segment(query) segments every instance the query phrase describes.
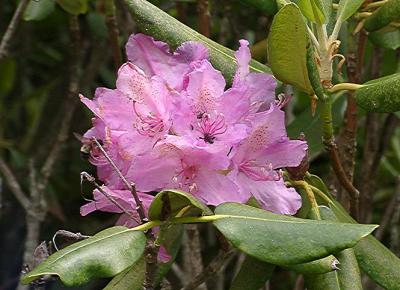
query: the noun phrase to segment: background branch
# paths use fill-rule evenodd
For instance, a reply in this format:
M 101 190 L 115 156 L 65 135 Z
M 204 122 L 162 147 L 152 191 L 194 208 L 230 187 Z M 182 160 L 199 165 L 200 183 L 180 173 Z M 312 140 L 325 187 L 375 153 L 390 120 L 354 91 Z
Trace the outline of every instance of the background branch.
M 12 40 L 16 34 L 18 26 L 20 22 L 24 12 L 29 2 L 29 0 L 21 0 L 19 3 L 17 8 L 9 24 L 5 33 L 4 34 L 0 44 L 0 60 L 1 60 L 8 56 L 9 52 L 9 47 L 11 43 Z

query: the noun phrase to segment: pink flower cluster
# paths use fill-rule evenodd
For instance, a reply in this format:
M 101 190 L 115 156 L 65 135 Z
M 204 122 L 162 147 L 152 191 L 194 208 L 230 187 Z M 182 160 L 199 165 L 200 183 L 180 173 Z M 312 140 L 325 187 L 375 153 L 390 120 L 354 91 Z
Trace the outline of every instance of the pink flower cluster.
M 294 189 L 285 187 L 280 168 L 298 166 L 305 155 L 307 144 L 299 140 L 289 140 L 285 127 L 284 113 L 275 99 L 276 80 L 269 74 L 249 72 L 250 53 L 247 41 L 241 40 L 239 49 L 235 54 L 238 65 L 232 86 L 227 89 L 223 75 L 210 64 L 207 47 L 195 42 L 186 42 L 171 53 L 167 44 L 142 34 L 131 35 L 126 47 L 128 61 L 119 68 L 116 89 L 97 88 L 93 101 L 81 96 L 81 101 L 94 113 L 93 126 L 83 137 L 101 140 L 105 149 L 128 180 L 135 183 L 140 197 L 147 208 L 153 199 L 152 193 L 165 189 L 178 189 L 189 192 L 208 205 L 217 205 L 227 201 L 245 203 L 253 196 L 264 209 L 280 214 L 295 214 L 301 205 L 301 199 Z M 134 213 L 136 205 L 133 198 L 102 154 L 95 147 L 91 153 L 90 161 L 97 167 L 98 176 L 104 183 L 104 189 L 129 211 Z M 95 189 L 94 200 L 81 208 L 81 214 L 86 215 L 94 210 L 122 212 L 107 198 Z M 123 214 L 120 223 L 127 220 Z

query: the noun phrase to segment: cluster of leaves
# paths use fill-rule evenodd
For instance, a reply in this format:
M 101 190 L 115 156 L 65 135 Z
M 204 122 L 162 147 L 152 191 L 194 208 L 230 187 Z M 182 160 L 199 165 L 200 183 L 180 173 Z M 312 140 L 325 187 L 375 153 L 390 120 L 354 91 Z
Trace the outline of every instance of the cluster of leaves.
M 217 207 L 213 213 L 187 193 L 171 191 L 158 193 L 150 209 L 150 223 L 136 228 L 112 227 L 98 233 L 92 237 L 60 250 L 22 279 L 27 283 L 46 275 L 57 275 L 67 285 L 78 285 L 100 277 L 115 277 L 105 289 L 140 289 L 145 275 L 145 262 L 143 256 L 146 241 L 143 231 L 153 226 L 161 226 L 161 231 L 181 228 L 182 224 L 196 222 L 210 222 L 237 248 L 248 255 L 230 289 L 258 289 L 266 282 L 276 265 L 301 273 L 305 276 L 308 289 L 362 289 L 358 266 L 376 282 L 387 289 L 398 289 L 400 284 L 397 273 L 400 268 L 400 260 L 370 234 L 375 226 L 357 224 L 330 194 L 320 179 L 310 175 L 305 181 L 313 190 L 319 205 L 325 206 L 316 210 L 305 200 L 302 218 L 288 217 L 274 214 L 245 205 L 225 204 Z M 332 3 L 328 1 L 296 1 L 298 6 L 281 1 L 242 1 L 254 6 L 270 15 L 275 15 L 269 39 L 269 64 L 276 77 L 284 83 L 288 83 L 308 94 L 318 94 L 312 78 L 314 72 L 310 70 L 310 43 L 304 16 L 312 23 L 331 25 L 335 23 L 332 16 Z M 187 40 L 195 40 L 205 43 L 210 50 L 212 63 L 230 79 L 236 67 L 233 51 L 205 37 L 143 0 L 129 0 L 130 12 L 142 31 L 175 46 Z M 399 110 L 399 73 L 392 76 L 368 82 L 358 89 L 355 96 L 359 105 L 368 111 L 385 112 L 395 112 Z M 399 30 L 387 26 L 398 21 L 400 2 L 392 0 L 368 16 L 364 24 L 366 30 L 373 31 L 369 37 L 373 43 L 384 48 L 395 49 L 400 46 Z M 31 1 L 24 15 L 25 20 L 40 20 L 50 15 L 57 5 L 69 13 L 76 15 L 88 12 L 87 1 L 42 1 Z M 292 122 L 289 128 L 293 135 L 305 130 L 306 135 L 316 136 L 309 139 L 311 156 L 316 156 L 323 148 L 320 141 L 319 112 L 313 118 L 308 109 Z M 340 1 L 335 19 L 343 23 L 359 10 L 363 1 Z M 255 71 L 270 72 L 270 68 L 254 60 L 251 67 Z M 166 196 L 173 208 L 169 208 L 169 214 L 167 218 L 162 213 Z M 338 271 L 332 266 L 336 260 L 340 260 L 342 270 Z M 177 238 L 173 256 L 174 260 L 181 241 Z M 340 98 L 333 96 L 333 102 L 341 109 Z M 190 208 L 185 217 L 179 214 L 183 208 Z M 396 166 L 386 165 L 396 175 Z M 12 71 L 12 65 L 6 66 Z M 321 214 L 315 216 L 315 210 Z

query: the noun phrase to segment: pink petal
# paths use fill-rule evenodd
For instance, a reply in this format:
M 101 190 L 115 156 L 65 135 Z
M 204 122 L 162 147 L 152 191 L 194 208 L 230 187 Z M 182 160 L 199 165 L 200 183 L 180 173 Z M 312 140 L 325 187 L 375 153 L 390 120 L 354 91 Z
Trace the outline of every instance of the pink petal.
M 186 90 L 189 98 L 195 108 L 195 113 L 211 113 L 215 111 L 217 107 L 218 98 L 223 94 L 226 83 L 224 78 L 220 72 L 214 69 L 210 63 L 206 59 L 201 62 L 197 63 L 193 66 L 193 71 L 188 74 L 188 82 Z
M 274 169 L 286 167 L 295 167 L 299 165 L 303 159 L 306 153 L 308 147 L 306 142 L 298 140 L 285 140 L 287 141 L 279 142 L 275 143 L 262 151 L 256 161 L 265 162 L 272 165 Z
M 203 45 L 189 42 L 180 46 L 175 54 L 171 53 L 167 44 L 160 41 L 156 41 L 151 37 L 141 34 L 137 34 L 135 35 L 131 35 L 127 43 L 126 48 L 128 59 L 139 67 L 149 76 L 157 75 L 166 80 L 170 87 L 181 90 L 183 85 L 184 76 L 190 69 L 189 65 L 191 62 L 207 58 L 208 54 L 207 50 Z
M 239 173 L 237 181 L 244 195 L 250 194 L 253 195 L 263 208 L 270 211 L 275 213 L 280 214 L 294 215 L 298 210 L 301 206 L 301 196 L 292 188 L 288 188 L 284 185 L 283 178 L 278 181 L 255 181 L 247 177 L 243 174 Z
M 204 170 L 199 170 L 196 176 L 195 182 L 199 191 L 193 192 L 193 196 L 194 195 L 202 200 L 207 204 L 212 205 L 218 205 L 225 202 L 238 202 L 242 203 L 247 201 L 249 197 L 240 193 L 239 188 L 228 176 L 218 173 L 214 171 Z
M 132 109 L 133 103 L 127 98 L 117 90 L 113 90 L 104 88 L 97 88 L 95 94 L 95 98 L 92 100 L 90 100 L 81 96 L 81 101 L 97 116 L 102 119 L 105 124 L 109 129 L 116 130 L 127 130 L 131 125 L 135 117 L 134 113 Z
M 256 110 L 262 103 L 266 103 L 271 104 L 275 99 L 275 94 L 276 82 L 275 78 L 271 75 L 264 73 L 251 73 L 249 68 L 249 64 L 251 60 L 251 56 L 250 51 L 248 47 L 249 43 L 245 40 L 240 40 L 240 48 L 235 52 L 235 56 L 237 61 L 238 67 L 234 79 L 232 88 L 245 87 L 246 89 L 246 98 L 250 98 L 249 99 L 253 105 L 254 102 L 257 105 L 254 109 Z
M 151 86 L 149 77 L 146 76 L 144 72 L 135 65 L 129 62 L 122 65 L 118 71 L 118 77 L 116 83 L 117 89 L 123 93 L 127 98 L 135 101 L 140 103 L 144 101 L 146 97 L 151 94 Z

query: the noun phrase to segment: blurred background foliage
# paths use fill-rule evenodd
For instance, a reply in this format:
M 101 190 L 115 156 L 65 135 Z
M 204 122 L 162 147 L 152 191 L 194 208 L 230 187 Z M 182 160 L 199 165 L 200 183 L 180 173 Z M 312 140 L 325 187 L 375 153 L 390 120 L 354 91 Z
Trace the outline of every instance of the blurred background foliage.
M 67 1 L 33 0 L 29 4 L 16 36 L 12 41 L 9 56 L 0 60 L 0 156 L 6 161 L 23 188 L 29 193 L 29 164 L 33 161 L 33 168 L 40 169 L 55 142 L 66 110 L 74 110 L 76 100 L 68 100 L 69 67 L 72 61 L 70 51 L 71 40 L 68 27 L 69 17 L 64 9 L 76 9 L 68 6 Z M 355 183 L 367 197 L 362 205 L 363 217 L 360 222 L 385 223 L 379 238 L 398 255 L 400 254 L 399 220 L 400 212 L 400 140 L 399 115 L 366 113 L 359 108 L 357 122 L 357 143 Z M 117 217 L 104 213 L 94 213 L 87 217 L 80 217 L 79 208 L 84 202 L 84 197 L 90 197 L 91 188 L 85 185 L 81 188 L 79 172 L 86 171 L 94 174 L 93 169 L 79 154 L 80 142 L 74 138 L 72 132 L 84 133 L 90 126 L 90 113 L 79 103 L 72 119 L 67 141 L 63 142 L 60 157 L 53 168 L 49 183 L 44 191 L 48 213 L 41 227 L 40 240 L 51 240 L 56 230 L 63 229 L 88 234 L 92 234 L 114 223 Z M 266 39 L 276 6 L 274 1 L 251 1 L 209 0 L 210 38 L 225 46 L 236 49 L 240 38 L 248 39 L 252 46 L 253 57 L 262 62 L 267 62 Z M 93 96 L 94 90 L 98 86 L 114 87 L 116 73 L 109 44 L 103 1 L 89 0 L 78 17 L 81 30 L 81 51 L 82 65 L 79 71 L 80 86 L 79 91 L 89 97 Z M 23 257 L 26 226 L 24 211 L 0 175 L 0 290 L 17 288 Z M 303 131 L 310 146 L 311 172 L 319 175 L 331 186 L 332 192 L 341 197 L 342 191 L 330 170 L 328 159 L 323 150 L 317 110 L 315 117 L 311 114 L 309 97 L 285 85 L 280 90 L 293 95 L 291 103 L 286 107 L 289 136 L 296 138 Z M 397 29 L 384 33 L 371 33 L 367 36 L 360 74 L 360 82 L 400 71 L 400 33 Z M 167 0 L 150 1 L 192 28 L 198 30 L 198 3 L 194 0 L 171 1 Z M 123 1 L 115 0 L 121 50 L 130 34 L 138 30 Z M 334 102 L 334 115 L 340 149 L 343 153 L 348 145 L 343 140 L 344 115 L 346 108 L 346 94 L 337 95 Z M 216 253 L 218 246 L 213 230 L 207 226 L 200 226 L 204 264 Z M 227 283 L 238 268 L 241 256 L 233 258 L 227 269 L 209 283 L 209 289 L 227 289 Z M 293 289 L 296 282 L 295 274 L 280 269 L 269 282 L 269 289 Z M 347 56 L 355 37 L 351 33 L 358 21 L 352 18 L 341 31 L 341 53 Z M 3 1 L 0 13 L 0 30 L 3 35 L 19 1 Z M 175 269 L 167 277 L 178 285 L 185 278 L 179 277 L 179 269 Z M 78 289 L 101 289 L 102 281 L 84 286 Z M 184 267 L 186 251 L 182 251 L 177 261 Z M 345 68 L 342 75 L 336 74 L 337 81 L 348 79 Z M 61 289 L 60 283 L 52 283 L 47 289 Z

